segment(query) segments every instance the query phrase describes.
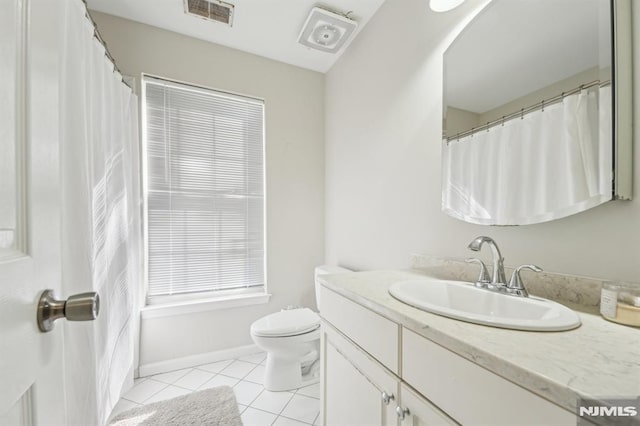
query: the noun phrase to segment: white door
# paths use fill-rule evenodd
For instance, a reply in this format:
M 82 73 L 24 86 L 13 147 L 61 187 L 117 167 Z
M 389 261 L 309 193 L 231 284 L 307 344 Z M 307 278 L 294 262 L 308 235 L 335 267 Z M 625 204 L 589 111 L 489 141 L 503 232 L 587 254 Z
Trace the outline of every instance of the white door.
M 40 333 L 36 321 L 36 305 L 41 291 L 50 288 L 60 295 L 60 206 L 58 116 L 58 25 L 56 1 L 44 0 L 0 0 L 0 335 L 0 425 L 39 424 L 56 425 L 65 423 L 65 411 L 62 352 L 63 338 L 61 323 L 50 333 Z

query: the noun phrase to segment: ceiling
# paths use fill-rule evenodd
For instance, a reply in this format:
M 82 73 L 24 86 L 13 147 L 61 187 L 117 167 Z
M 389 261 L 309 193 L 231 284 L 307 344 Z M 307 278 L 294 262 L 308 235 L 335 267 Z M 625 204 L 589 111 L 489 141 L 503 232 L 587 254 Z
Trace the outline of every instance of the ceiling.
M 235 5 L 233 23 L 232 27 L 216 22 L 207 21 L 185 14 L 183 0 L 87 0 L 90 9 L 128 19 L 272 59 L 319 72 L 327 72 L 382 4 L 385 0 L 334 0 L 330 3 L 319 3 L 315 0 L 225 0 Z M 359 22 L 355 32 L 338 53 L 326 53 L 303 46 L 297 42 L 298 35 L 309 13 L 313 6 L 320 6 L 338 13 L 352 12 L 349 17 Z

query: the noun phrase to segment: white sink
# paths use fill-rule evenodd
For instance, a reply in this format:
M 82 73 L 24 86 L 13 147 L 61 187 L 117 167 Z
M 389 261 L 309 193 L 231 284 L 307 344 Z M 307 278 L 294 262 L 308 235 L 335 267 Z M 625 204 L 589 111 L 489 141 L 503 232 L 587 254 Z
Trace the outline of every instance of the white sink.
M 545 299 L 534 297 L 518 297 L 494 292 L 474 287 L 472 283 L 431 279 L 417 279 L 394 283 L 389 289 L 389 293 L 395 298 L 416 308 L 440 315 L 464 321 L 496 327 L 520 330 L 541 331 L 559 331 L 572 329 L 581 325 L 580 317 L 572 310 L 560 304 Z

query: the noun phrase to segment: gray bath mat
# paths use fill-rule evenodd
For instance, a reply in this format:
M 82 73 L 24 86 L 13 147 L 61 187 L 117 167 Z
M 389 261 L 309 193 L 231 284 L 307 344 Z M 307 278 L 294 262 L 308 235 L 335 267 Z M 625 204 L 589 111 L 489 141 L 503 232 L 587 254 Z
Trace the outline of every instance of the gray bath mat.
M 185 425 L 228 426 L 243 426 L 233 391 L 229 386 L 221 386 L 162 401 L 139 407 L 123 412 L 114 417 L 108 425 L 113 426 L 181 426 Z

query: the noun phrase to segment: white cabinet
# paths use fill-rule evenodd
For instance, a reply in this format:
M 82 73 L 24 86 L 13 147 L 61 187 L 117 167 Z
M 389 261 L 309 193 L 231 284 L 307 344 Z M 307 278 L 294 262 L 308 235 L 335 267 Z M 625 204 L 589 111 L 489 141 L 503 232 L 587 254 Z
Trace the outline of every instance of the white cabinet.
M 330 325 L 323 323 L 322 342 L 322 383 L 323 409 L 321 413 L 324 425 L 367 425 L 395 425 L 397 420 L 395 412 L 395 396 L 398 392 L 399 380 L 367 354 L 339 333 Z M 383 399 L 383 393 L 389 397 Z
M 576 415 L 491 372 L 369 309 L 323 286 L 321 290 L 322 306 L 322 356 L 321 360 L 322 424 L 327 426 L 354 425 L 391 425 L 404 426 L 469 424 L 474 425 L 533 425 L 552 424 L 556 426 L 576 424 Z
M 323 325 L 323 359 L 322 369 L 323 401 L 322 424 L 331 426 L 340 425 L 356 426 L 396 425 L 399 421 L 401 425 L 423 426 L 457 425 L 448 416 L 417 393 L 331 326 L 326 321 Z
M 323 305 L 321 375 L 322 399 L 321 424 L 330 426 L 381 425 L 455 425 L 454 421 L 405 384 L 395 372 L 399 372 L 400 326 L 394 322 L 327 289 L 323 289 L 321 296 Z M 379 355 L 385 362 L 381 362 Z

